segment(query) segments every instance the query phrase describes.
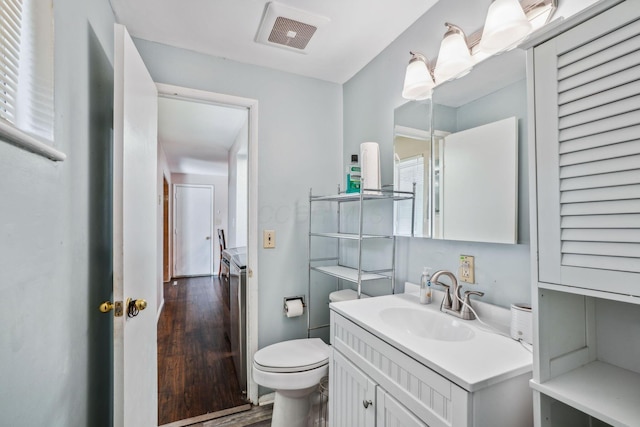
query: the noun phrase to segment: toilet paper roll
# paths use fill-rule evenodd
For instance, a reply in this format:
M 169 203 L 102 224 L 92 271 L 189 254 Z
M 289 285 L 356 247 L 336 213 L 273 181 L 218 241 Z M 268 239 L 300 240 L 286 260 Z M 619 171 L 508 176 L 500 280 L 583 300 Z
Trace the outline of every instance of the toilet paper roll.
M 378 143 L 374 142 L 363 142 L 360 146 L 361 177 L 363 188 L 370 189 L 381 189 L 380 164 L 380 152 Z M 375 191 L 364 191 L 365 194 L 378 194 L 381 192 Z
M 510 331 L 512 339 L 520 339 L 532 345 L 532 314 L 531 307 L 527 304 L 511 304 L 511 326 Z
M 303 307 L 302 300 L 298 299 L 291 300 L 287 300 L 285 304 L 286 317 L 297 317 L 303 315 Z

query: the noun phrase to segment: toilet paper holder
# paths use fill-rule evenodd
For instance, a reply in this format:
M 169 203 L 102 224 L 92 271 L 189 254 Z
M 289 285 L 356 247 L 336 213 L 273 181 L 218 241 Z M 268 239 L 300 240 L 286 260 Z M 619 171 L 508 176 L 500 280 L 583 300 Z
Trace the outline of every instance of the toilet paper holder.
M 306 308 L 305 299 L 304 301 L 304 296 L 292 296 L 288 297 L 284 297 L 283 300 L 283 314 L 287 315 L 287 303 L 288 301 L 301 300 L 301 301 L 303 308 Z

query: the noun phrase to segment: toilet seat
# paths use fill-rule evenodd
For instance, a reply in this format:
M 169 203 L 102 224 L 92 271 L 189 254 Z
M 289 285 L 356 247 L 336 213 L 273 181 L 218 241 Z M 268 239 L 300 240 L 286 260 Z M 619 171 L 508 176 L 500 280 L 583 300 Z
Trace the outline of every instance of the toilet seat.
M 264 372 L 281 373 L 291 373 L 309 371 L 327 365 L 329 361 L 330 347 L 318 338 L 308 338 L 279 342 L 263 348 L 254 354 L 254 366 Z

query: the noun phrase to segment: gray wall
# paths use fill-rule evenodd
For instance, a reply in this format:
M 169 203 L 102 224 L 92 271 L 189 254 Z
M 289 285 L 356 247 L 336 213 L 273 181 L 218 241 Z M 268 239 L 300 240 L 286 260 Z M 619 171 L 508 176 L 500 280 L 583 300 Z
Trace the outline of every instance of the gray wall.
M 78 427 L 111 425 L 110 317 L 97 312 L 99 303 L 110 298 L 111 246 L 111 185 L 108 179 L 112 98 L 113 14 L 107 0 L 55 0 L 55 145 L 69 156 L 63 163 L 56 163 L 0 141 L 0 270 L 3 276 L 0 287 L 4 307 L 0 312 L 0 426 L 43 426 Z
M 343 86 L 344 107 L 344 140 L 343 165 L 348 164 L 349 154 L 358 152 L 359 143 L 367 141 L 376 141 L 380 144 L 382 184 L 393 182 L 393 123 L 394 109 L 406 102 L 401 96 L 403 81 L 410 50 L 421 52 L 431 59 L 436 57 L 443 34 L 445 21 L 454 23 L 470 34 L 482 27 L 484 18 L 491 0 L 472 1 L 451 0 L 439 2 Z M 490 244 L 410 238 L 398 238 L 396 282 L 412 281 L 417 283 L 424 266 L 457 272 L 458 256 L 462 254 L 475 256 L 476 289 L 487 293 L 482 300 L 504 306 L 517 302 L 530 301 L 530 265 L 528 240 L 528 186 L 526 157 L 521 157 L 519 164 L 520 170 L 519 195 L 519 222 L 520 242 L 516 245 Z M 555 16 L 570 16 L 594 1 L 563 0 Z M 488 110 L 488 115 L 494 115 L 497 111 Z M 383 288 L 377 288 L 372 291 L 377 294 Z M 391 219 L 391 209 L 385 211 Z M 527 153 L 521 146 L 520 154 Z
M 340 171 L 342 144 L 342 94 L 340 85 L 214 57 L 143 40 L 134 40 L 154 80 L 159 83 L 164 83 L 255 99 L 259 101 L 258 148 L 258 220 L 260 249 L 258 253 L 259 331 L 259 347 L 283 340 L 306 337 L 306 317 L 290 319 L 282 315 L 283 296 L 307 294 L 307 211 L 309 187 L 320 193 L 335 192 L 336 185 L 341 179 Z M 263 229 L 271 229 L 276 231 L 276 249 L 262 250 L 261 234 Z

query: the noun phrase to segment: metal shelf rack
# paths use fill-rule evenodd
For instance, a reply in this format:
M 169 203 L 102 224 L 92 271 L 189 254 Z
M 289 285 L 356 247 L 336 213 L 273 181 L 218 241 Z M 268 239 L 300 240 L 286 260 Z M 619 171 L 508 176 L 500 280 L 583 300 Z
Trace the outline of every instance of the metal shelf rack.
M 312 301 L 311 294 L 311 278 L 312 272 L 316 272 L 353 283 L 357 285 L 357 299 L 361 296 L 363 284 L 369 281 L 385 279 L 389 280 L 391 293 L 395 293 L 395 261 L 396 241 L 394 235 L 368 234 L 363 233 L 363 221 L 365 214 L 365 204 L 369 201 L 381 200 L 398 201 L 411 201 L 412 207 L 412 228 L 411 232 L 413 236 L 413 230 L 415 203 L 415 192 L 399 191 L 393 190 L 392 186 L 385 186 L 380 189 L 364 189 L 359 193 L 343 193 L 338 187 L 338 193 L 334 195 L 314 195 L 310 188 L 309 197 L 308 285 L 307 322 L 308 337 L 312 330 L 328 327 L 328 324 L 313 326 L 311 322 Z M 362 270 L 362 249 L 364 241 L 380 239 L 390 240 L 392 245 L 392 258 L 390 267 L 378 270 Z M 312 205 L 316 202 L 325 202 L 336 203 L 337 231 L 323 232 L 312 232 L 313 212 Z M 337 253 L 336 257 L 311 258 L 312 237 L 336 239 L 337 243 Z M 342 231 L 341 218 L 341 204 L 350 202 L 358 205 L 358 219 L 357 232 Z M 355 266 L 341 265 L 341 241 L 357 241 L 357 262 Z M 333 265 L 316 265 L 322 262 L 333 262 Z

